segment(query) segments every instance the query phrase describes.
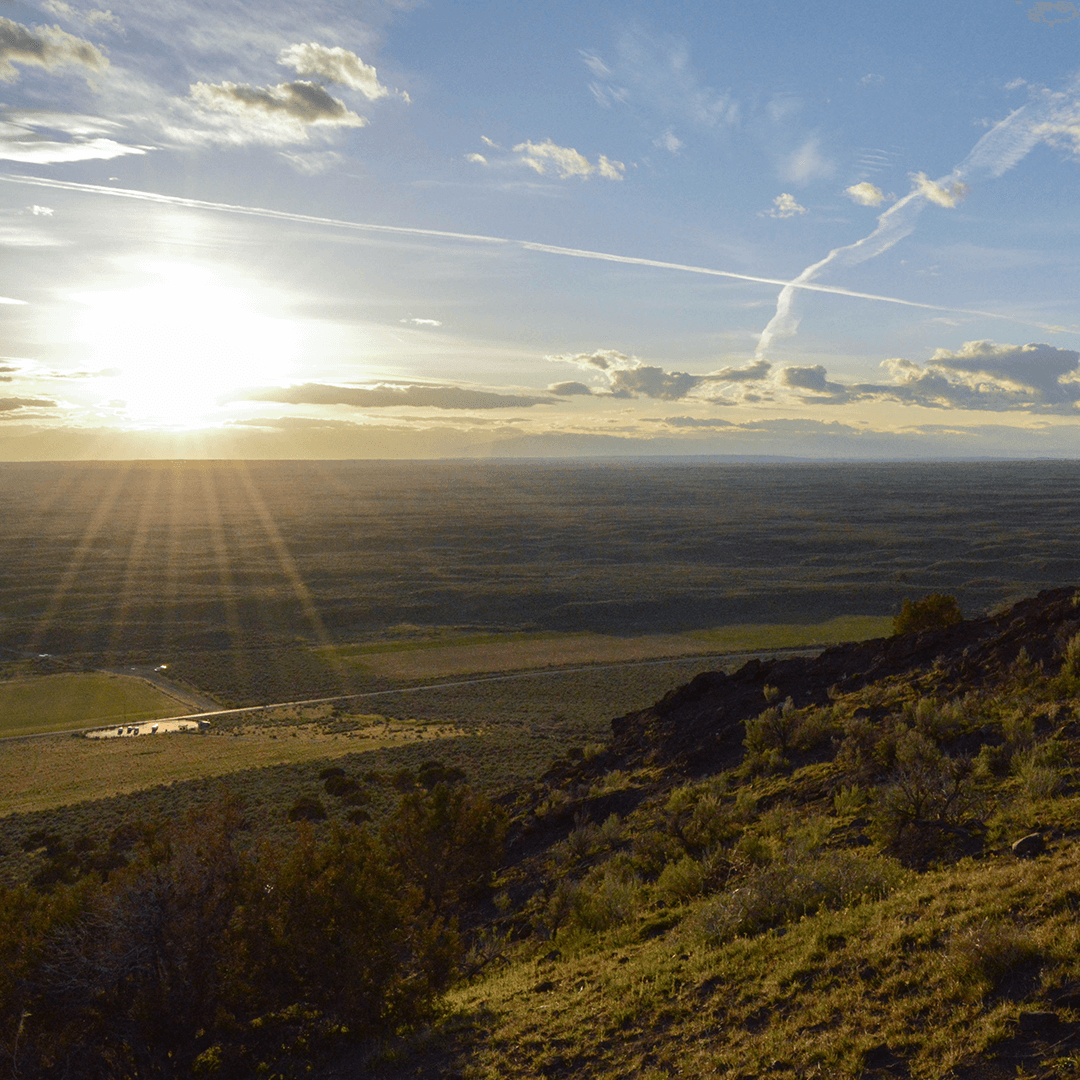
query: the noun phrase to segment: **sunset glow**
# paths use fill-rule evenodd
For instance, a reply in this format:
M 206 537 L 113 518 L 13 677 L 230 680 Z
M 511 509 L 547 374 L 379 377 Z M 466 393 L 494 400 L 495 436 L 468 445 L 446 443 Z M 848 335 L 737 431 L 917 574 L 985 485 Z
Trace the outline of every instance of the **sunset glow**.
M 1073 457 L 1080 454 L 1080 329 L 1075 199 L 1080 161 L 1080 15 L 1073 4 L 863 6 L 726 3 L 549 5 L 398 3 L 262 5 L 257 23 L 243 7 L 120 0 L 105 10 L 52 0 L 17 0 L 0 22 L 0 250 L 0 457 L 498 457 L 698 455 L 836 458 Z

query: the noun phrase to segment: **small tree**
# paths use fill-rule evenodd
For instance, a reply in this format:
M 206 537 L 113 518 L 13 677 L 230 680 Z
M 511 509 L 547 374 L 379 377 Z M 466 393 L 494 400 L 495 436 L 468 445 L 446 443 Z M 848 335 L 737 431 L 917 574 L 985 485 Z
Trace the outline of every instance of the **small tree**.
M 945 628 L 952 626 L 962 621 L 962 615 L 958 601 L 954 596 L 935 593 L 916 601 L 905 598 L 899 615 L 894 618 L 893 630 L 895 636 Z

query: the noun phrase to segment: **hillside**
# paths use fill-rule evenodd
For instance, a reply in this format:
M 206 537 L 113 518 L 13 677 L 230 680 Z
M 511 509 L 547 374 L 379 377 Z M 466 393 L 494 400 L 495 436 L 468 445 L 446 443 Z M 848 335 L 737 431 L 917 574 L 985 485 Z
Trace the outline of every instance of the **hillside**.
M 312 821 L 260 842 L 262 821 L 232 801 L 175 823 L 143 822 L 80 877 L 45 889 L 0 890 L 0 1060 L 24 1077 L 246 1075 L 494 1080 L 702 1076 L 1001 1078 L 1077 1076 L 1080 1071 L 1080 591 L 1067 587 L 945 629 L 832 647 L 817 656 L 749 662 L 733 673 L 704 672 L 650 706 L 612 719 L 610 741 L 572 749 L 532 782 L 488 787 L 464 756 L 380 776 L 349 761 L 319 773 L 327 794 L 364 810 L 357 825 Z
M 817 657 L 751 662 L 731 674 L 704 673 L 647 709 L 614 719 L 610 746 L 586 760 L 560 762 L 518 802 L 503 875 L 498 958 L 470 985 L 450 993 L 448 1017 L 387 1076 L 536 1077 L 800 1076 L 1001 1078 L 1077 1076 L 1080 1069 L 1080 930 L 1078 926 L 1080 610 L 1075 589 L 1044 592 L 1001 613 L 932 632 L 832 647 Z

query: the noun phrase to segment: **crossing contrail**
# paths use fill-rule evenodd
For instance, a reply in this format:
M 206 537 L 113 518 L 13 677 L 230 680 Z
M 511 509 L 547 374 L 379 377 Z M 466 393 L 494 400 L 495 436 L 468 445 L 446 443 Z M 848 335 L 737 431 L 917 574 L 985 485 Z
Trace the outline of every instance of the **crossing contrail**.
M 782 287 L 781 298 L 795 290 L 824 293 L 948 313 L 974 315 L 1022 324 L 1053 332 L 1060 332 L 1061 328 L 1018 318 L 1003 313 L 938 305 L 814 282 L 808 277 L 810 271 L 827 263 L 829 258 L 809 269 L 794 280 L 740 273 L 712 268 L 540 243 L 526 240 L 441 230 L 358 222 L 243 205 L 201 200 L 137 190 L 14 174 L 0 174 L 0 180 L 44 188 L 93 194 L 190 209 L 225 213 L 322 226 L 329 228 L 384 234 L 424 237 L 502 246 L 568 257 L 609 262 L 690 273 Z
M 760 335 L 756 353 L 759 360 L 778 337 L 790 337 L 796 332 L 799 322 L 792 309 L 797 290 L 813 291 L 811 284 L 827 267 L 848 268 L 869 260 L 885 252 L 914 230 L 916 218 L 930 200 L 948 208 L 961 198 L 969 181 L 998 177 L 1016 164 L 1039 142 L 1076 138 L 1074 133 L 1080 114 L 1080 80 L 1074 80 L 1071 86 L 1060 92 L 1043 92 L 1033 101 L 1015 110 L 981 137 L 967 156 L 948 176 L 931 182 L 922 173 L 915 176 L 915 189 L 879 216 L 874 231 L 852 244 L 831 250 L 826 257 L 808 267 L 780 291 L 774 315 Z M 1053 332 L 1062 332 L 1061 328 L 987 312 L 949 309 L 957 313 L 1006 318 L 1013 322 Z M 912 305 L 933 309 L 933 305 Z

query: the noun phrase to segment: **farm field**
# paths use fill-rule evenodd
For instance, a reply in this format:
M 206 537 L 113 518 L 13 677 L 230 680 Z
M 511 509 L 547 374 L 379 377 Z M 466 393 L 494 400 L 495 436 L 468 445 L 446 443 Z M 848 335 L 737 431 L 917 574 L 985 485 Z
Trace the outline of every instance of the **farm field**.
M 182 715 L 190 711 L 187 706 L 140 679 L 100 672 L 75 672 L 16 678 L 0 682 L 0 738 L 102 725 L 128 723 Z
M 226 730 L 215 734 L 178 733 L 141 736 L 137 739 L 100 740 L 65 737 L 28 740 L 6 744 L 0 752 L 0 815 L 46 809 L 129 794 L 159 785 L 223 776 L 247 769 L 331 759 L 345 754 L 406 744 L 431 733 L 445 739 L 458 733 L 444 726 L 423 723 L 391 722 L 380 716 L 358 717 L 354 730 L 333 732 L 299 717 Z
M 461 675 L 563 667 L 577 664 L 614 663 L 764 650 L 819 647 L 843 641 L 883 636 L 891 632 L 891 618 L 870 616 L 841 616 L 822 623 L 804 625 L 794 624 L 739 625 L 673 634 L 621 637 L 591 633 L 555 634 L 477 635 L 338 647 L 326 653 L 370 675 L 403 680 L 420 680 Z
M 378 767 L 417 765 L 425 758 L 437 758 L 465 769 L 472 781 L 493 792 L 543 771 L 548 763 L 571 749 L 607 741 L 612 717 L 644 707 L 708 666 L 699 660 L 677 660 L 669 664 L 543 672 L 517 678 L 386 693 L 354 704 L 355 712 L 324 706 L 277 710 L 217 719 L 210 734 L 184 733 L 102 741 L 61 735 L 4 743 L 0 749 L 0 838 L 19 815 L 134 794 L 156 787 L 261 770 L 270 788 L 282 783 L 273 767 L 331 761 L 353 755 L 379 757 Z M 268 789 L 265 798 L 272 803 L 283 797 Z

